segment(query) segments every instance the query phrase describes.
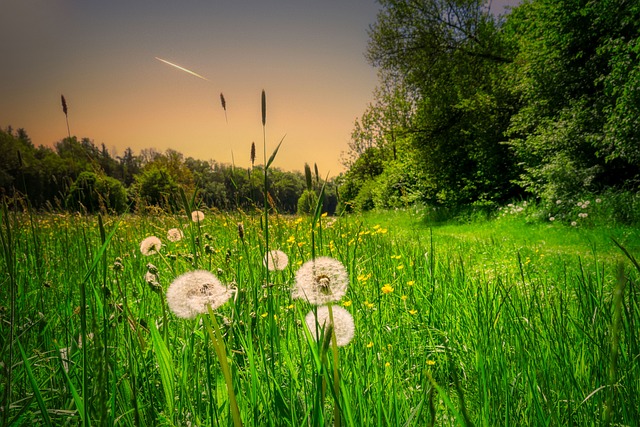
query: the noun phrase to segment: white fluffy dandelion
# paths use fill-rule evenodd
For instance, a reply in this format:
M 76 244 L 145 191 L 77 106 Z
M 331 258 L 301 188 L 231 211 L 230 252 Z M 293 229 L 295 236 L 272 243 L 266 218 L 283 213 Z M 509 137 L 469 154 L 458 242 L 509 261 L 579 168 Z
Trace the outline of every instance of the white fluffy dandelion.
M 195 270 L 178 276 L 171 284 L 168 289 L 166 295 L 168 305 L 175 315 L 182 318 L 194 318 L 198 313 L 207 313 L 207 306 L 216 309 L 228 301 L 235 290 L 222 284 L 218 278 L 210 272 L 203 270 Z
M 283 270 L 287 267 L 288 263 L 288 256 L 283 251 L 277 250 L 270 250 L 265 256 L 263 260 L 263 265 L 267 266 L 269 271 Z
M 161 241 L 158 237 L 154 236 L 150 236 L 141 241 L 140 250 L 143 255 L 147 256 L 155 254 L 159 252 L 162 245 Z
M 198 211 L 193 211 L 191 214 L 192 221 L 198 223 L 203 221 L 205 217 L 204 213 L 202 211 L 196 210 Z
M 183 232 L 180 229 L 176 228 L 172 228 L 168 230 L 167 235 L 167 239 L 172 242 L 176 242 L 181 240 L 184 236 Z
M 349 282 L 348 274 L 343 264 L 338 260 L 328 257 L 320 257 L 304 263 L 296 273 L 294 287 L 292 291 L 292 297 L 294 298 L 307 300 L 310 304 L 319 305 L 339 300 L 345 295 Z
M 332 306 L 333 320 L 333 324 L 336 337 L 336 344 L 339 346 L 345 346 L 353 339 L 355 332 L 355 325 L 352 315 L 346 310 L 339 306 Z M 305 322 L 314 339 L 318 340 L 318 333 L 323 333 L 330 324 L 330 320 L 329 311 L 327 306 L 322 306 L 317 308 L 317 319 L 312 310 L 305 316 Z

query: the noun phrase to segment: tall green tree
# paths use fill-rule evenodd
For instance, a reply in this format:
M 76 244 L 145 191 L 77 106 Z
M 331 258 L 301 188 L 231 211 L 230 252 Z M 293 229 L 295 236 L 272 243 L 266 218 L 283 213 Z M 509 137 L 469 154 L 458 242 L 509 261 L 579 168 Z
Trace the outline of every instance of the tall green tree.
M 503 144 L 513 106 L 511 95 L 503 86 L 502 66 L 511 61 L 512 55 L 501 34 L 499 22 L 489 11 L 484 0 L 390 0 L 384 0 L 376 23 L 370 31 L 368 58 L 373 65 L 401 79 L 407 93 L 411 94 L 414 111 L 404 134 L 420 155 L 420 173 L 429 184 L 423 187 L 423 199 L 432 203 L 454 205 L 482 200 L 500 200 L 510 196 L 514 189 L 511 181 L 515 173 L 514 161 L 507 148 Z
M 589 1 L 585 0 L 532 0 L 515 9 L 508 19 L 505 30 L 519 51 L 508 71 L 510 87 L 521 102 L 521 107 L 511 120 L 509 143 L 524 169 L 519 181 L 528 191 L 549 201 L 568 198 L 586 190 L 598 191 L 607 186 L 621 186 L 629 182 L 637 184 L 640 170 L 640 158 L 638 147 L 640 140 L 640 68 L 639 64 L 640 4 L 624 0 Z

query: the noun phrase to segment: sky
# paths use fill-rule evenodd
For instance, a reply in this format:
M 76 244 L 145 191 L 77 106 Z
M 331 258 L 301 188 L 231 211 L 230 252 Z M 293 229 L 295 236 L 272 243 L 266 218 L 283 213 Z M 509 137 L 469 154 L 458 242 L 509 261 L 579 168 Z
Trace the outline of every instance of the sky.
M 265 140 L 268 157 L 279 142 L 283 141 L 273 166 L 286 170 L 303 170 L 304 163 L 317 164 L 322 175 L 334 176 L 345 170 L 340 161 L 341 153 L 346 151 L 355 120 L 364 113 L 377 82 L 376 71 L 365 59 L 369 28 L 375 21 L 380 6 L 375 0 L 239 0 L 235 1 L 189 0 L 1 0 L 0 55 L 0 127 L 24 128 L 35 145 L 51 146 L 67 136 L 67 127 L 59 95 L 66 96 L 70 132 L 79 138 L 88 137 L 99 147 L 103 143 L 112 155 L 121 155 L 128 146 L 137 154 L 150 147 L 160 152 L 172 148 L 190 157 L 247 167 L 250 163 L 250 145 L 255 141 L 260 164 Z M 261 118 L 261 90 L 266 92 L 267 114 L 264 133 Z M 501 13 L 505 4 L 516 4 L 517 0 L 492 0 L 492 11 Z M 155 58 L 172 62 L 203 76 L 207 81 L 173 67 Z M 224 94 L 227 110 L 226 118 L 220 102 L 220 93 Z

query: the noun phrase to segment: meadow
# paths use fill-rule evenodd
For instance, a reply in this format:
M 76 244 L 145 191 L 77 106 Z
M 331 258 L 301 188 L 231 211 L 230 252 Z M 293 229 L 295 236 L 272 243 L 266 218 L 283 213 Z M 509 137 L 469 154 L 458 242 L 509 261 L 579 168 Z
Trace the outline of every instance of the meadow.
M 339 217 L 270 216 L 265 230 L 265 216 L 207 210 L 195 222 L 187 210 L 171 213 L 152 211 L 137 215 L 109 216 L 13 211 L 4 206 L 1 224 L 2 243 L 0 301 L 2 368 L 1 425 L 62 425 L 289 426 L 320 425 L 371 426 L 455 426 L 634 425 L 640 417 L 640 318 L 638 300 L 640 233 L 637 229 L 602 222 L 573 226 L 549 222 L 529 223 L 517 215 L 463 224 L 428 224 L 424 210 L 414 209 Z M 343 263 L 350 277 L 345 296 L 332 304 L 351 313 L 356 330 L 350 343 L 337 347 L 331 333 L 321 334 L 306 327 L 305 316 L 317 309 L 307 301 L 291 297 L 297 272 L 306 261 L 323 255 Z M 236 292 L 224 305 L 189 319 L 180 318 L 168 307 L 167 288 L 183 272 L 208 270 Z M 267 248 L 281 250 L 289 257 L 286 269 L 269 271 L 263 262 Z M 163 242 L 144 256 L 140 243 L 151 235 Z M 180 240 L 167 234 L 170 229 L 181 229 Z

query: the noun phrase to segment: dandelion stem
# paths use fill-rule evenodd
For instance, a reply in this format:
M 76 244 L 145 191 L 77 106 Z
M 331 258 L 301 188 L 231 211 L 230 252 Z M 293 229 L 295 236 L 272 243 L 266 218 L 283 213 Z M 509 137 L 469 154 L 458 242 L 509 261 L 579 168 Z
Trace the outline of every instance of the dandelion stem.
M 331 344 L 333 356 L 333 384 L 335 397 L 334 412 L 334 426 L 339 427 L 341 424 L 340 416 L 339 399 L 339 374 L 338 363 L 339 363 L 336 332 L 335 327 L 333 327 L 331 333 Z M 332 305 L 330 302 L 327 306 L 331 325 L 335 325 L 334 320 Z

